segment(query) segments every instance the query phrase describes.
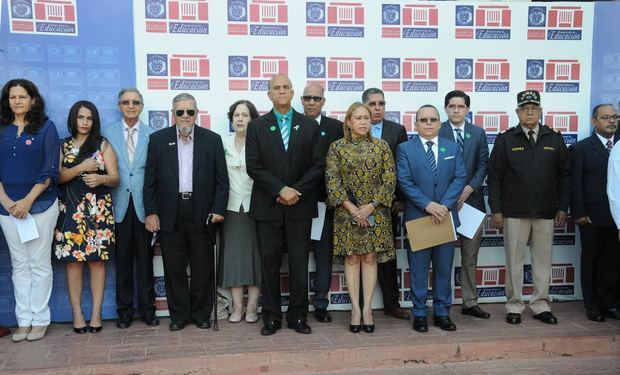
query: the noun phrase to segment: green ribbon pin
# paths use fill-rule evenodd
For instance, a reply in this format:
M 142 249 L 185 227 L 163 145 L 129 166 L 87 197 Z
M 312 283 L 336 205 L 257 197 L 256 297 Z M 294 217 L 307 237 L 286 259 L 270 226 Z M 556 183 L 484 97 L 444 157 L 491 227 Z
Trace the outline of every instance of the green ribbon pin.
M 275 126 L 271 126 L 270 129 L 271 131 L 275 131 L 276 129 L 276 127 Z
M 466 138 L 471 138 L 471 134 L 469 133 L 467 133 L 465 134 Z
M 446 148 L 442 146 L 440 149 L 441 152 L 446 152 Z

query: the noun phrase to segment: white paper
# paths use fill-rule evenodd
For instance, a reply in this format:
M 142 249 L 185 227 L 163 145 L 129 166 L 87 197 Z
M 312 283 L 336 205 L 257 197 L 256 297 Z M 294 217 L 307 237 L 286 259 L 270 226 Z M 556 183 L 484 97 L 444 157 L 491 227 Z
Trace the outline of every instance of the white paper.
M 471 206 L 466 203 L 464 203 L 458 214 L 460 225 L 457 229 L 457 232 L 466 237 L 471 239 L 474 237 L 486 215 L 487 214 Z
M 38 239 L 39 235 L 34 217 L 28 212 L 26 219 L 19 219 L 11 216 L 17 228 L 18 233 L 21 243 L 25 243 L 34 239 Z
M 326 206 L 324 202 L 317 202 L 318 213 L 317 217 L 312 219 L 311 236 L 311 240 L 319 241 L 321 239 L 325 218 L 326 210 Z

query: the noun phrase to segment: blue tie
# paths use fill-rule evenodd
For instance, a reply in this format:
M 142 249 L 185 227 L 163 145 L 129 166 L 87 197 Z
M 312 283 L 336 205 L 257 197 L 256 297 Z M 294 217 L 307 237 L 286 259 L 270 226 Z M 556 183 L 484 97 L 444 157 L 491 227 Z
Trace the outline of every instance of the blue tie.
M 431 141 L 427 141 L 426 144 L 427 145 L 427 149 L 426 153 L 429 163 L 430 166 L 433 172 L 434 179 L 437 180 L 437 170 L 435 158 L 432 148 L 433 144 L 435 143 Z
M 464 150 L 464 140 L 462 134 L 462 129 L 457 128 L 457 129 L 454 130 L 457 132 L 457 143 L 462 153 Z
M 289 127 L 287 124 L 287 117 L 282 115 L 281 119 L 281 123 L 280 127 L 283 144 L 286 151 L 288 148 L 289 139 L 290 131 Z

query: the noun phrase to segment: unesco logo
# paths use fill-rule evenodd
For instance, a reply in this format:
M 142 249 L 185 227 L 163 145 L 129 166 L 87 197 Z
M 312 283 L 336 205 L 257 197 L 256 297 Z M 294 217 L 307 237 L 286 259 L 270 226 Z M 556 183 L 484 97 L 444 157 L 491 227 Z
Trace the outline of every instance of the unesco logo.
M 147 75 L 152 76 L 168 76 L 167 64 L 168 66 L 167 59 L 167 55 L 157 54 L 147 54 Z
M 145 12 L 146 18 L 157 19 L 166 19 L 166 7 L 165 0 L 147 0 L 145 6 Z

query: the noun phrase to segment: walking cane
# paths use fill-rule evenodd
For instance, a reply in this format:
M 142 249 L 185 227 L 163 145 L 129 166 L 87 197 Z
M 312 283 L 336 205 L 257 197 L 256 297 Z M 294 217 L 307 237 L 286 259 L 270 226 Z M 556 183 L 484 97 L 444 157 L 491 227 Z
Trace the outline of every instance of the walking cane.
M 213 331 L 219 331 L 218 322 L 218 313 L 217 282 L 218 260 L 218 254 L 220 239 L 220 233 L 217 224 L 212 222 L 212 214 L 209 214 L 207 220 L 208 232 L 213 243 L 214 262 L 213 273 L 213 312 L 214 318 Z

